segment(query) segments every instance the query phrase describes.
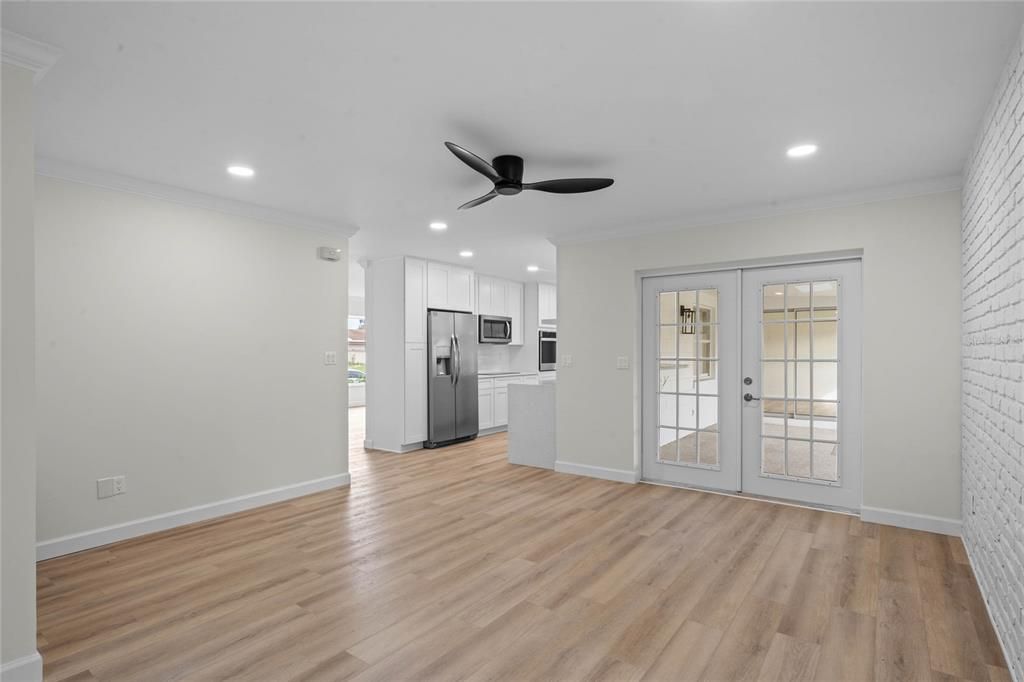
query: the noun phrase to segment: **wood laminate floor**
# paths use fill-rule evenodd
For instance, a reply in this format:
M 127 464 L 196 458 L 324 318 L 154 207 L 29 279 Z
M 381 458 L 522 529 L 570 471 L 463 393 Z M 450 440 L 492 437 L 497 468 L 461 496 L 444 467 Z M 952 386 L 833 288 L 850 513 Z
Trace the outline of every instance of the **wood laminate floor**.
M 672 488 L 607 482 L 506 464 L 504 434 L 445 449 L 400 455 L 362 452 L 359 410 L 353 412 L 352 486 L 41 563 L 38 582 L 39 643 L 47 680 L 343 680 L 683 680 L 688 679 L 1009 680 L 1000 649 L 959 539 L 862 523 L 848 516 Z

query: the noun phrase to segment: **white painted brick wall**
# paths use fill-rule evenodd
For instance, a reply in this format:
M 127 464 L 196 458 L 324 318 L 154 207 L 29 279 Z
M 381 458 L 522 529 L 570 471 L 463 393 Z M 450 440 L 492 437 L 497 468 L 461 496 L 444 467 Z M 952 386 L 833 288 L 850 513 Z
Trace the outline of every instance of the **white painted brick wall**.
M 962 242 L 962 452 L 963 538 L 997 630 L 1005 648 L 1013 679 L 1024 682 L 1024 380 L 1024 152 L 1024 55 L 1020 41 L 1011 54 L 968 161 L 964 176 Z

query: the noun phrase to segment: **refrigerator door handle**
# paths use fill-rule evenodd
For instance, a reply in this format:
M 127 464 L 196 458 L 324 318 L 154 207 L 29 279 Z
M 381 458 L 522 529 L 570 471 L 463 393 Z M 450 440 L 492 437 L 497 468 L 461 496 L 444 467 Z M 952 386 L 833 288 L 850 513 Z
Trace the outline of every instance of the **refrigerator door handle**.
M 462 359 L 461 358 L 461 349 L 457 335 L 453 335 L 454 346 L 455 350 L 456 366 L 455 381 L 453 382 L 457 385 L 461 376 Z
M 449 355 L 451 364 L 450 371 L 450 380 L 453 387 L 456 383 L 456 367 L 457 363 L 456 352 L 456 338 L 454 332 L 450 337 L 450 348 Z

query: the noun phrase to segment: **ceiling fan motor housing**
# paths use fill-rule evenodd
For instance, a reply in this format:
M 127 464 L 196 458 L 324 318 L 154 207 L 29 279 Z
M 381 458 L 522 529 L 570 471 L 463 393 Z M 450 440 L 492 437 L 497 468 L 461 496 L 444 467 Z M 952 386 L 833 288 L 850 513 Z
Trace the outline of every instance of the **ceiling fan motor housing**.
M 522 157 L 511 155 L 499 155 L 492 160 L 492 167 L 504 181 L 495 182 L 495 191 L 503 195 L 514 195 L 522 192 L 522 182 L 524 162 Z

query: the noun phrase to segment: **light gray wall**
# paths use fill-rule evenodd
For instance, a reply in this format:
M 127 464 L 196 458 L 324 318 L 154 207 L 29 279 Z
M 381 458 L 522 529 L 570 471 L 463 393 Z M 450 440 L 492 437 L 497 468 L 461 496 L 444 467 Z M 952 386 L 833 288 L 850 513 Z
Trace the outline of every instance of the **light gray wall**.
M 572 354 L 573 367 L 558 367 L 557 440 L 559 461 L 630 471 L 635 470 L 638 415 L 635 375 L 640 361 L 636 343 L 639 321 L 636 271 L 858 249 L 863 249 L 863 298 L 864 506 L 953 519 L 960 518 L 959 387 L 960 323 L 954 306 L 960 295 L 960 192 L 946 193 L 591 243 L 558 246 L 559 355 Z M 614 364 L 618 355 L 630 356 L 632 371 L 617 371 Z
M 346 372 L 347 258 L 334 263 L 317 259 L 319 245 L 348 248 L 344 238 L 61 180 L 38 177 L 36 200 L 37 247 L 39 452 L 38 539 L 42 541 L 190 507 L 347 472 L 347 395 Z M 96 497 L 96 478 L 125 474 L 127 494 L 101 500 Z M 338 366 L 324 366 L 323 353 L 338 351 Z
M 0 520 L 2 562 L 0 584 L 0 663 L 6 664 L 36 653 L 35 554 L 36 443 L 34 354 L 35 350 L 33 201 L 34 161 L 32 117 L 33 73 L 8 64 L 2 64 L 2 102 L 0 144 L 2 151 L 2 231 L 0 235 L 0 391 Z
M 1024 133 L 1019 122 L 1023 95 L 1024 49 L 1020 43 L 1012 51 L 965 170 L 962 236 L 963 322 L 963 476 L 964 542 L 976 571 L 976 575 L 1003 644 L 1014 680 L 1024 680 L 1024 376 L 1024 218 L 1020 204 L 1024 190 Z

